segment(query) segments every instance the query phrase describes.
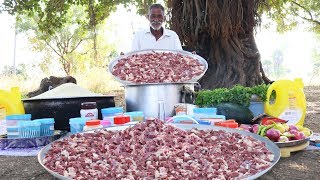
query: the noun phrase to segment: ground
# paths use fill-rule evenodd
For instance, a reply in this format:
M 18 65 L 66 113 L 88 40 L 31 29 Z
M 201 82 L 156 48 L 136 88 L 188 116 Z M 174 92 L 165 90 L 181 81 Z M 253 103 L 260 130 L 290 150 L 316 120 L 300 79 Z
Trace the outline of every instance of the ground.
M 319 179 L 320 159 L 320 150 L 315 150 L 311 151 L 301 151 L 291 154 L 291 157 L 287 158 L 281 158 L 279 162 L 267 173 L 258 179 L 265 180 L 271 180 L 278 179 L 282 180 L 288 179 L 292 180 L 297 179 L 303 179 L 307 180 L 315 179 Z M 0 156 L 0 179 L 17 179 L 21 180 L 26 179 L 55 179 L 44 170 L 38 162 L 36 157 L 12 157 Z M 305 126 L 308 127 L 315 132 L 320 132 L 320 86 L 311 86 L 305 88 L 305 92 L 307 100 L 307 114 L 305 122 Z M 122 95 L 116 98 L 116 105 L 123 105 L 123 92 L 116 91 L 115 94 L 120 94 Z

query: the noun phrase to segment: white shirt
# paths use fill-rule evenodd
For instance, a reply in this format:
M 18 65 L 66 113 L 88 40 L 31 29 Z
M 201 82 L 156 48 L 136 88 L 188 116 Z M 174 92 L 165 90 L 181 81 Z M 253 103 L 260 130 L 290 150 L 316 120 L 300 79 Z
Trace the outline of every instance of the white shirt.
M 182 50 L 181 42 L 180 41 L 178 36 L 174 31 L 163 28 L 163 35 L 157 40 L 151 32 L 150 28 L 135 33 L 132 43 L 131 50 L 132 51 L 147 49 L 161 49 L 178 50 Z

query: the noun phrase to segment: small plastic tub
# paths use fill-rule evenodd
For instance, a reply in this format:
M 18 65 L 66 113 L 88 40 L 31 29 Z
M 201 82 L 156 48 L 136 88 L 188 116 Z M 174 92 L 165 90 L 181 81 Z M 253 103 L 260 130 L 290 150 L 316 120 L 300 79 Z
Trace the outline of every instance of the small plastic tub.
M 123 108 L 124 107 L 111 107 L 109 108 L 105 108 L 101 109 L 102 119 L 103 120 L 109 120 L 113 125 L 114 123 L 114 119 L 113 117 L 118 115 L 122 115 L 124 111 Z
M 118 116 L 114 116 L 114 124 L 119 125 L 124 124 L 130 122 L 130 116 L 126 115 L 122 115 Z
M 85 118 L 77 117 L 79 118 L 70 118 L 69 120 L 70 128 L 70 132 L 73 134 L 78 133 L 83 131 L 83 126 L 84 128 L 86 121 L 89 119 Z
M 111 124 L 110 120 L 101 120 L 100 123 L 103 127 L 104 128 L 111 126 L 113 125 Z
M 19 138 L 31 138 L 40 137 L 40 129 L 41 123 L 36 121 L 20 121 L 19 123 L 18 121 L 19 131 Z
M 40 136 L 53 136 L 54 134 L 54 118 L 45 118 L 41 119 L 36 119 L 32 121 L 40 122 L 41 123 L 40 130 Z
M 215 108 L 194 108 L 193 111 L 194 115 L 203 115 L 201 114 L 210 115 L 216 115 L 217 111 L 217 109 Z
M 239 124 L 233 119 L 229 119 L 231 120 L 228 120 L 220 122 L 215 123 L 216 126 L 218 126 L 230 128 L 238 128 L 239 126 Z
M 141 122 L 144 121 L 144 113 L 141 111 L 135 111 L 131 112 L 127 112 L 123 114 L 128 115 L 130 116 L 130 121 L 137 121 Z
M 19 129 L 18 122 L 23 121 L 30 121 L 31 119 L 31 114 L 21 114 L 17 115 L 12 115 L 6 116 L 6 120 L 7 138 L 19 138 Z

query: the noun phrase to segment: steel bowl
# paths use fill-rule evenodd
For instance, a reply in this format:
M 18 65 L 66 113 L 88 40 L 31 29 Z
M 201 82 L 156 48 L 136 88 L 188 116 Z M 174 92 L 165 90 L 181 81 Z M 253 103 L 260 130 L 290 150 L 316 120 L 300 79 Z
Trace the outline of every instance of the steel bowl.
M 261 176 L 267 172 L 279 161 L 280 157 L 280 150 L 278 146 L 276 145 L 271 141 L 263 137 L 256 134 L 240 130 L 239 130 L 228 128 L 213 126 L 194 124 L 171 124 L 174 125 L 174 126 L 183 130 L 189 130 L 193 128 L 196 128 L 202 130 L 223 130 L 227 132 L 236 133 L 242 134 L 242 135 L 246 136 L 250 136 L 256 140 L 264 142 L 268 150 L 272 152 L 274 154 L 274 158 L 271 166 L 266 169 L 255 174 L 255 175 L 244 177 L 241 179 L 246 179 L 251 180 L 255 179 Z M 47 153 L 51 148 L 51 144 L 50 144 L 42 148 L 38 154 L 38 161 L 44 169 L 54 176 L 55 177 L 64 180 L 70 180 L 70 178 L 68 178 L 57 173 L 49 169 L 45 166 L 43 162 L 45 157 Z M 134 126 L 132 125 L 124 125 L 122 126 L 118 126 L 107 128 L 105 129 L 112 130 L 123 130 L 129 127 Z M 62 139 L 64 138 L 57 140 L 58 141 L 64 140 Z M 80 134 L 87 133 L 85 132 L 84 132 Z M 87 131 L 90 132 L 94 132 L 92 131 Z
M 297 140 L 293 140 L 285 142 L 275 142 L 276 145 L 280 148 L 284 147 L 288 147 L 297 146 L 305 143 L 310 140 L 310 137 L 312 137 L 313 133 L 314 132 L 310 131 L 311 132 L 310 136 L 306 137 L 305 139 Z
M 134 51 L 118 57 L 110 62 L 108 68 L 108 70 L 117 81 L 125 85 L 133 85 L 138 84 L 130 81 L 128 81 L 122 80 L 112 74 L 112 70 L 114 66 L 118 63 L 118 61 L 124 58 L 126 58 L 132 55 L 137 54 L 157 53 L 164 53 L 162 52 L 180 54 L 182 55 L 191 57 L 198 60 L 203 66 L 204 64 L 205 69 L 202 74 L 199 75 L 194 77 L 191 79 L 182 83 L 192 83 L 196 82 L 204 75 L 208 68 L 208 64 L 206 60 L 200 56 L 195 54 L 193 54 L 187 51 L 179 50 L 173 50 L 155 49 L 148 49 L 146 50 L 142 50 Z M 150 84 L 159 84 L 157 83 L 147 83 Z M 170 82 L 173 83 L 175 82 Z

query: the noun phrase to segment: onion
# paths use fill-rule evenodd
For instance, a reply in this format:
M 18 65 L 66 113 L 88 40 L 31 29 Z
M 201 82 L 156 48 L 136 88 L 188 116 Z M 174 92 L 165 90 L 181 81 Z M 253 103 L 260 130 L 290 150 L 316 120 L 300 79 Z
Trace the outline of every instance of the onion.
M 272 128 L 268 130 L 267 129 L 266 135 L 270 140 L 274 141 L 278 141 L 280 137 L 280 131 L 276 129 Z
M 238 127 L 240 128 L 244 129 L 243 130 L 248 132 L 252 132 L 252 126 L 250 125 L 242 124 Z
M 296 131 L 294 134 L 294 138 L 292 139 L 298 140 L 305 139 L 306 138 L 303 132 Z
M 259 125 L 258 124 L 254 124 L 252 127 L 252 132 L 257 134 L 257 133 L 259 129 Z
M 299 129 L 294 125 L 289 125 L 289 131 L 294 130 L 299 131 Z
M 289 138 L 285 136 L 280 136 L 280 137 L 278 141 L 279 142 L 285 142 L 289 141 Z

